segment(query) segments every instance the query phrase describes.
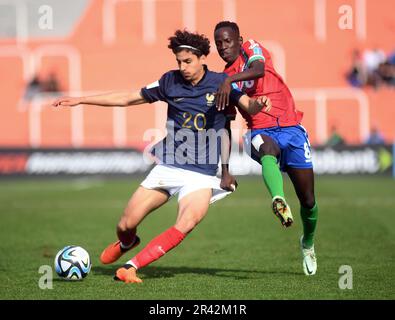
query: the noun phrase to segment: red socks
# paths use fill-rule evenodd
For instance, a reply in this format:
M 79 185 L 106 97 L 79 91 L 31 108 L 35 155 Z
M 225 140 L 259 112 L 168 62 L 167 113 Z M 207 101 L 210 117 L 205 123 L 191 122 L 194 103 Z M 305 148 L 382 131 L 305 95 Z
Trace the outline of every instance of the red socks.
M 186 235 L 178 230 L 173 226 L 149 242 L 143 250 L 130 260 L 131 264 L 137 268 L 143 267 L 151 263 L 159 258 L 182 242 Z

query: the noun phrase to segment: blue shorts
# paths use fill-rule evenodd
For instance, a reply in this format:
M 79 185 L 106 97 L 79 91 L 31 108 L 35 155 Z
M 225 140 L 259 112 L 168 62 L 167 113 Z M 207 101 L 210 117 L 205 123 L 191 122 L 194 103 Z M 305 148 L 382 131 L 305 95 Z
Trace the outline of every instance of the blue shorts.
M 286 167 L 306 169 L 309 168 L 313 168 L 310 144 L 306 130 L 300 125 L 295 126 L 267 128 L 265 129 L 255 129 L 247 133 L 244 137 L 244 146 L 245 150 L 250 156 L 254 160 L 261 164 L 258 152 L 253 145 L 254 138 L 258 135 L 262 134 L 268 136 L 274 140 L 280 148 L 281 152 L 278 160 L 280 164 L 280 168 L 282 171 L 286 171 Z M 258 138 L 254 140 L 260 139 Z

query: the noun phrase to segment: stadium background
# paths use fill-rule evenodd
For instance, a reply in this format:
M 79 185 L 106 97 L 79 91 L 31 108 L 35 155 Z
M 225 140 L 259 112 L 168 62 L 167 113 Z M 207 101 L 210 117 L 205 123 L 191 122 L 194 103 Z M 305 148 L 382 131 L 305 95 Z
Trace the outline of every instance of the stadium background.
M 211 70 L 221 71 L 223 66 L 213 43 L 213 28 L 218 21 L 230 20 L 238 22 L 245 40 L 250 38 L 258 40 L 271 52 L 276 69 L 284 78 L 294 96 L 298 108 L 304 112 L 303 125 L 307 128 L 314 150 L 313 159 L 317 174 L 354 174 L 350 176 L 321 177 L 316 180 L 322 207 L 320 258 L 331 263 L 320 265 L 320 284 L 301 279 L 297 241 L 300 226 L 284 235 L 269 212 L 261 212 L 268 198 L 258 177 L 241 178 L 241 189 L 235 199 L 218 205 L 198 233 L 175 254 L 147 270 L 142 276 L 152 280 L 132 298 L 204 298 L 258 299 L 265 298 L 393 298 L 394 277 L 383 271 L 394 267 L 393 241 L 394 201 L 393 161 L 395 132 L 395 90 L 385 87 L 360 89 L 351 87 L 345 76 L 351 66 L 352 51 L 379 48 L 387 53 L 395 50 L 394 0 L 178 0 L 146 0 L 16 1 L 0 0 L 0 177 L 68 174 L 75 176 L 113 174 L 130 178 L 130 183 L 123 180 L 46 180 L 4 179 L 0 182 L 1 212 L 1 271 L 1 298 L 119 298 L 124 292 L 120 286 L 107 290 L 113 270 L 99 267 L 92 269 L 96 277 L 85 280 L 84 294 L 69 286 L 56 282 L 63 292 L 37 289 L 37 269 L 40 264 L 49 264 L 59 248 L 71 242 L 84 245 L 95 258 L 113 236 L 113 228 L 131 190 L 139 182 L 132 175 L 146 173 L 150 166 L 142 160 L 141 152 L 149 142 L 143 138 L 147 129 L 159 129 L 157 139 L 164 134 L 166 107 L 160 103 L 127 108 L 99 108 L 91 106 L 72 108 L 52 108 L 48 104 L 60 94 L 83 95 L 116 90 L 136 90 L 158 79 L 165 71 L 176 68 L 174 56 L 167 47 L 167 39 L 178 27 L 205 33 L 211 39 L 211 53 L 207 59 Z M 231 169 L 237 175 L 259 175 L 259 168 L 237 148 L 244 128 L 243 121 L 239 118 L 232 125 L 235 130 Z M 353 291 L 340 291 L 337 287 L 337 268 L 349 261 L 362 283 Z M 257 242 L 264 243 L 278 236 L 295 245 L 280 252 L 263 248 L 257 257 L 245 252 Z M 146 224 L 150 228 L 143 232 L 144 240 L 149 239 L 174 217 L 175 204 L 171 204 L 162 214 Z M 40 92 L 31 84 L 32 78 L 47 79 L 53 74 L 57 81 L 58 92 Z M 364 142 L 372 127 L 378 127 L 385 137 L 385 144 L 367 147 Z M 345 5 L 352 9 L 352 30 L 339 29 L 340 8 Z M 335 149 L 324 147 L 334 126 L 348 143 Z M 227 245 L 249 259 L 238 273 L 239 266 L 226 259 L 231 253 Z M 381 241 L 377 251 L 380 263 L 371 265 L 371 238 Z M 53 29 L 40 28 L 43 18 L 49 9 L 53 14 Z M 195 267 L 203 245 L 207 253 L 206 266 Z M 287 179 L 286 190 L 292 206 L 297 210 L 297 201 Z M 10 251 L 7 243 L 22 253 L 27 245 L 31 249 L 23 257 Z M 238 209 L 240 205 L 248 207 L 250 225 Z M 209 238 L 217 237 L 216 249 L 211 250 Z M 167 289 L 169 278 L 180 283 L 175 282 L 173 291 Z M 221 225 L 225 234 L 221 237 L 213 226 Z M 185 281 L 192 285 L 184 295 L 182 289 Z M 284 281 L 289 261 L 295 264 Z M 235 230 L 227 215 L 239 221 Z M 357 220 L 344 212 L 359 214 Z M 30 234 L 27 240 L 17 234 Z M 96 226 L 90 224 L 94 213 Z M 267 262 L 274 256 L 274 266 Z M 264 287 L 256 283 L 263 278 Z M 377 173 L 379 177 L 366 177 Z M 338 255 L 340 245 L 344 251 Z M 196 280 L 196 273 L 203 281 Z
M 126 111 L 87 109 L 83 111 L 55 110 L 45 107 L 45 101 L 36 107 L 41 109 L 41 121 L 39 128 L 31 128 L 31 109 L 18 110 L 17 106 L 25 88 L 26 82 L 36 74 L 43 77 L 53 71 L 58 76 L 61 88 L 72 93 L 121 89 L 135 90 L 159 78 L 165 71 L 176 67 L 173 55 L 167 47 L 169 37 L 178 28 L 184 27 L 204 33 L 212 39 L 214 24 L 223 19 L 238 21 L 245 39 L 251 38 L 259 40 L 271 51 L 276 68 L 290 86 L 300 109 L 305 112 L 304 125 L 308 128 L 312 144 L 325 142 L 331 125 L 337 125 L 350 143 L 361 143 L 368 135 L 371 124 L 377 125 L 390 142 L 395 138 L 393 123 L 393 94 L 390 90 L 370 91 L 351 90 L 344 76 L 351 63 L 351 53 L 354 48 L 381 48 L 387 52 L 393 50 L 394 23 L 392 15 L 393 1 L 341 1 L 309 0 L 253 1 L 245 2 L 232 0 L 198 1 L 76 1 L 65 4 L 58 1 L 47 1 L 53 8 L 53 30 L 40 30 L 37 26 L 39 1 L 30 1 L 26 7 L 26 25 L 19 28 L 27 31 L 19 39 L 2 37 L 1 72 L 2 104 L 8 107 L 1 109 L 1 126 L 6 134 L 1 135 L 0 145 L 11 146 L 75 147 L 114 146 L 121 147 L 141 145 L 144 129 L 154 127 L 163 127 L 163 113 L 160 106 L 131 108 Z M 340 16 L 337 9 L 346 3 L 353 7 L 353 30 L 343 30 L 338 27 Z M 212 40 L 212 50 L 207 62 L 212 70 L 222 70 L 223 66 Z M 9 16 L 15 16 L 15 8 L 2 5 L 3 15 L 9 10 Z M 7 28 L 10 34 L 20 29 Z M 327 103 L 326 117 L 322 110 Z
M 8 149 L 0 154 L 0 171 L 5 174 L 23 172 L 30 155 L 26 153 L 9 153 L 9 148 L 131 148 L 142 151 L 152 139 L 158 139 L 164 135 L 166 108 L 160 103 L 130 108 L 99 109 L 94 107 L 53 109 L 48 105 L 54 98 L 53 92 L 30 93 L 29 81 L 36 77 L 42 81 L 53 75 L 57 83 L 57 89 L 67 95 L 84 95 L 113 90 L 136 90 L 156 80 L 167 70 L 176 68 L 173 54 L 167 48 L 168 38 L 178 27 L 205 33 L 211 40 L 211 52 L 207 63 L 212 70 L 220 71 L 223 67 L 212 40 L 214 25 L 222 19 L 238 21 L 245 40 L 249 38 L 259 40 L 272 54 L 275 66 L 290 87 L 298 108 L 304 112 L 303 124 L 307 129 L 313 146 L 325 144 L 335 126 L 350 146 L 363 143 L 374 126 L 384 134 L 387 144 L 392 144 L 395 137 L 393 122 L 395 115 L 393 90 L 389 88 L 359 90 L 350 86 L 345 75 L 351 67 L 352 51 L 378 48 L 388 53 L 392 51 L 395 26 L 391 13 L 394 5 L 392 0 L 370 1 L 366 0 L 344 1 L 309 0 L 253 1 L 246 2 L 233 0 L 197 1 L 128 1 L 106 0 L 61 2 L 63 1 L 26 1 L 1 1 L 2 23 L 0 62 L 0 78 L 3 106 L 0 110 L 0 146 Z M 258 172 L 254 162 L 246 161 L 241 152 L 234 160 L 239 174 Z M 340 8 L 347 4 L 352 11 L 351 30 L 339 28 L 339 23 L 345 13 Z M 239 117 L 233 124 L 235 144 L 240 142 L 244 127 L 243 121 Z M 387 152 L 392 153 L 388 147 L 385 160 L 378 160 L 379 167 L 391 172 Z M 143 135 L 150 128 L 158 129 L 156 137 Z M 52 20 L 46 19 L 46 5 L 51 8 Z M 52 22 L 52 29 L 39 27 L 42 22 Z M 350 173 L 367 172 L 363 164 Z M 332 172 L 342 172 L 341 168 L 333 168 Z M 37 175 L 41 169 L 31 170 Z M 249 168 L 240 169 L 247 163 Z

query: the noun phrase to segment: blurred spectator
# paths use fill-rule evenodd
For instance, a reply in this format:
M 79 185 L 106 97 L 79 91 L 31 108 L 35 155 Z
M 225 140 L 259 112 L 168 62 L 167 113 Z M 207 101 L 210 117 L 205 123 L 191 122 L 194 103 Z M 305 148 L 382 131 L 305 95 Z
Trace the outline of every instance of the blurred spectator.
M 47 78 L 43 79 L 36 74 L 27 84 L 25 90 L 23 94 L 22 99 L 19 100 L 18 105 L 18 110 L 25 111 L 36 97 L 48 98 L 61 94 L 60 86 L 55 73 L 51 72 Z
M 59 84 L 55 74 L 53 73 L 54 72 L 50 73 L 47 79 L 42 82 L 41 87 L 41 91 L 48 93 L 55 93 L 60 91 L 59 86 Z
M 352 86 L 362 88 L 360 87 L 370 86 L 377 88 L 384 85 L 391 86 L 391 87 L 395 86 L 395 52 L 392 52 L 387 58 L 383 50 L 378 49 L 366 50 L 362 56 L 358 49 L 355 49 L 352 54 L 352 65 L 350 70 L 346 76 L 348 81 Z
M 36 74 L 30 81 L 27 85 L 26 89 L 23 96 L 23 100 L 26 101 L 31 101 L 37 94 L 41 92 L 41 83 L 39 78 Z
M 341 146 L 346 144 L 344 139 L 337 130 L 337 129 L 334 125 L 331 130 L 331 134 L 325 145 L 326 147 L 330 147 Z
M 366 69 L 367 75 L 367 85 L 369 85 L 375 88 L 379 87 L 381 83 L 381 78 L 379 73 L 378 72 L 379 66 L 386 61 L 386 57 L 385 53 L 381 50 L 377 49 L 372 49 L 374 50 L 367 50 L 364 52 L 363 59 L 364 65 Z
M 368 73 L 372 73 L 376 70 L 377 70 L 380 64 L 385 62 L 386 60 L 386 56 L 383 50 L 377 49 L 370 50 L 366 50 L 363 55 L 363 61 Z
M 366 144 L 370 145 L 374 145 L 385 144 L 385 140 L 382 134 L 381 134 L 377 128 L 372 128 L 369 136 L 365 142 Z
M 35 75 L 27 85 L 23 97 L 24 102 L 29 102 L 33 100 L 37 95 L 50 93 L 51 94 L 60 92 L 59 84 L 55 74 L 50 72 L 48 78 L 41 80 L 38 75 Z
M 377 72 L 380 78 L 381 84 L 383 84 L 391 87 L 395 86 L 395 65 L 391 64 L 388 60 L 380 65 Z
M 347 75 L 347 78 L 350 84 L 355 87 L 363 87 L 367 82 L 367 75 L 361 55 L 359 50 L 355 49 L 352 54 L 352 65 L 351 69 Z
M 395 50 L 389 55 L 388 60 L 388 61 L 391 65 L 395 65 Z

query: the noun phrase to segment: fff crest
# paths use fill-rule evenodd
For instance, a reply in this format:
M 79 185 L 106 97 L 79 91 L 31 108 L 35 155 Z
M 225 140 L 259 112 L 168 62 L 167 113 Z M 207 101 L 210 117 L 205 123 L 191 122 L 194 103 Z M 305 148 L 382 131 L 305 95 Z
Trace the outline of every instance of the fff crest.
M 215 101 L 215 94 L 213 93 L 207 93 L 206 96 L 207 106 L 213 106 Z

